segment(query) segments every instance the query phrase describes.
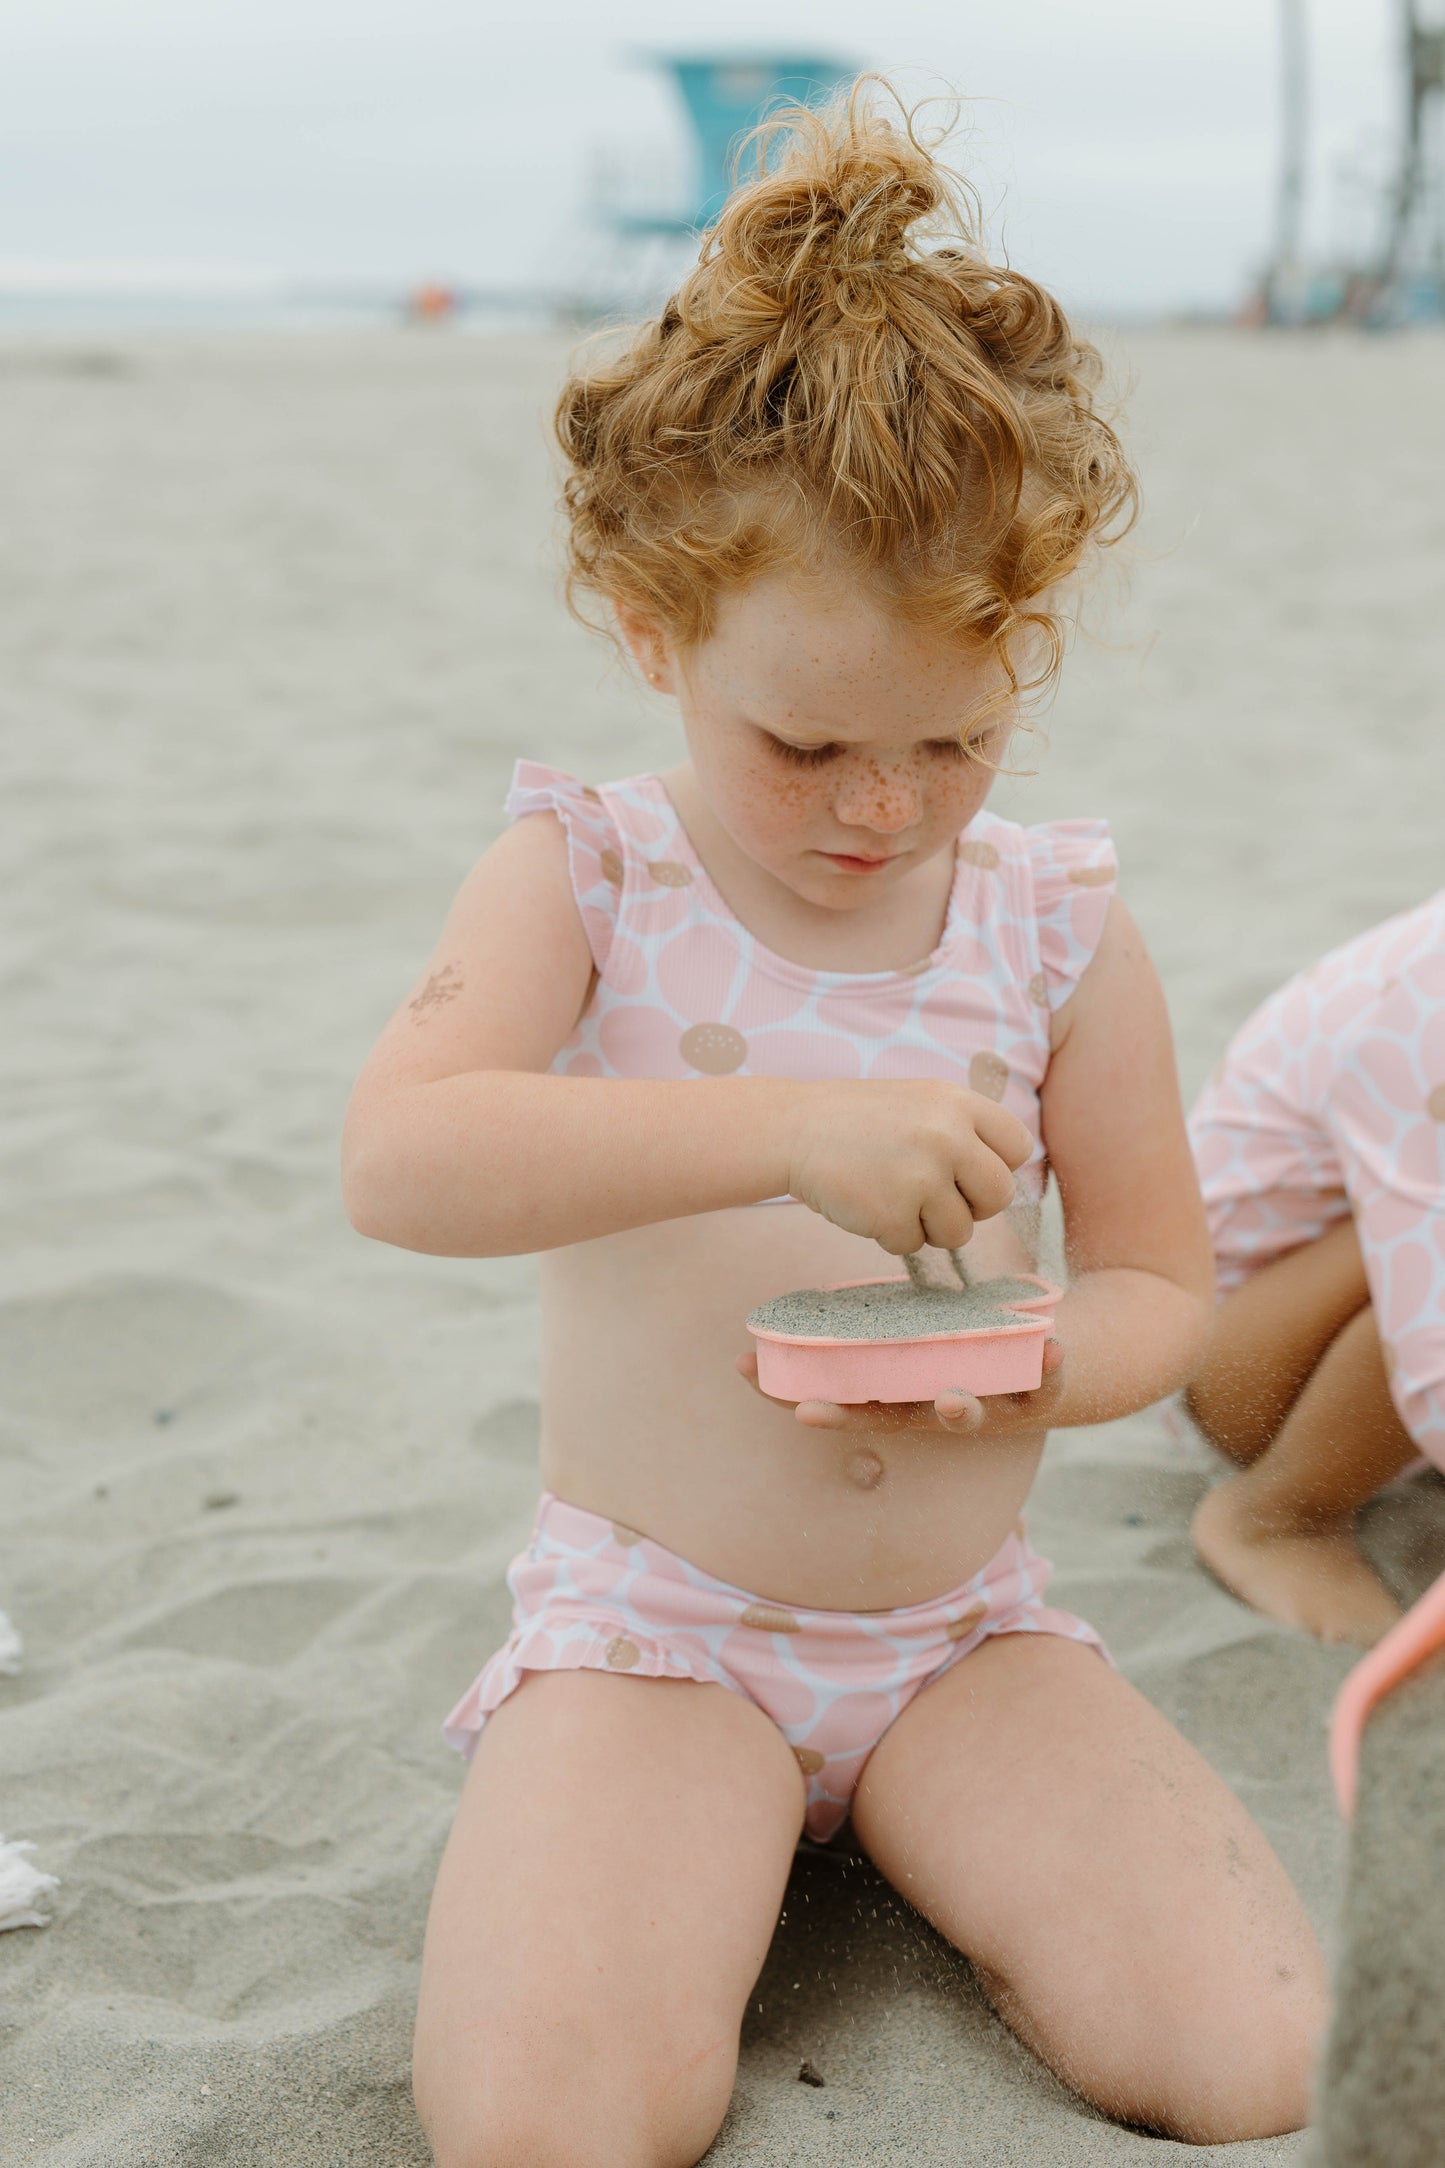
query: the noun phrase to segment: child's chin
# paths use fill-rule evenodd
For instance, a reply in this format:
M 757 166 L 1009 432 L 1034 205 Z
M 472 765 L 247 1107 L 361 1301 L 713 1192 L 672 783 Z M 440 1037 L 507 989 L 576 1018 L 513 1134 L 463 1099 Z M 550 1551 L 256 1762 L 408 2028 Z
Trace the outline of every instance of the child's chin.
M 800 885 L 797 890 L 804 900 L 819 907 L 843 914 L 863 908 L 879 894 L 884 883 L 880 880 L 850 876 L 840 871 L 830 875 L 812 880 L 806 888 Z

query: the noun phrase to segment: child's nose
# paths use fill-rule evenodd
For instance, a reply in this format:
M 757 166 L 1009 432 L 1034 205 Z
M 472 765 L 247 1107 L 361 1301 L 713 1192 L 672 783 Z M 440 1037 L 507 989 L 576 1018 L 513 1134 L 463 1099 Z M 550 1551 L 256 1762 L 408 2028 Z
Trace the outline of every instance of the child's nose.
M 888 765 L 872 760 L 859 764 L 853 772 L 842 780 L 834 805 L 835 816 L 843 826 L 867 828 L 879 833 L 896 833 L 910 826 L 918 817 L 921 803 L 917 777 L 910 764 Z

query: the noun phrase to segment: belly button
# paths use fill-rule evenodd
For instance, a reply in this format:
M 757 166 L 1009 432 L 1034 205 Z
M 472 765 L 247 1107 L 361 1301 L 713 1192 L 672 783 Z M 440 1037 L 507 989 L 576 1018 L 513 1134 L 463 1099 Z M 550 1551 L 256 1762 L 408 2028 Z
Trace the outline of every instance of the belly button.
M 865 1490 L 872 1490 L 880 1484 L 886 1472 L 885 1465 L 880 1456 L 872 1449 L 864 1448 L 851 1453 L 846 1464 L 846 1471 L 849 1479 L 855 1486 Z

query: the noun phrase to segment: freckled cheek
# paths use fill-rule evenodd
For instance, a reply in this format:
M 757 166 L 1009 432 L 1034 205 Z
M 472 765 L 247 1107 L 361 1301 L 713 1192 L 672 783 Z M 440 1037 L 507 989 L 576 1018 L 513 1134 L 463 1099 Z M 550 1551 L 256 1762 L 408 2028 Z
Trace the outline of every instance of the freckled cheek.
M 957 832 L 969 822 L 985 802 L 992 780 L 991 772 L 970 766 L 966 771 L 939 782 L 929 794 L 928 809 L 929 824 L 940 834 Z
M 733 824 L 758 840 L 782 844 L 815 824 L 826 803 L 818 778 L 801 771 L 789 771 L 781 762 L 740 765 L 729 776 L 725 795 Z

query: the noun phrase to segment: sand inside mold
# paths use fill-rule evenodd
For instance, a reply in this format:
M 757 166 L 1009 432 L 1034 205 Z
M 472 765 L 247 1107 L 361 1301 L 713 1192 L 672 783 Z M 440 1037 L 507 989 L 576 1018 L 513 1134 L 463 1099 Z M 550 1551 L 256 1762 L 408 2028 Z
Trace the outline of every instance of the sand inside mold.
M 792 1290 L 758 1307 L 749 1315 L 747 1327 L 801 1337 L 872 1341 L 904 1340 L 927 1336 L 992 1330 L 1022 1322 L 1021 1314 L 1009 1304 L 1037 1297 L 1041 1290 L 1033 1281 L 1004 1277 L 972 1283 L 968 1288 L 916 1287 L 906 1282 L 886 1281 L 832 1289 Z

